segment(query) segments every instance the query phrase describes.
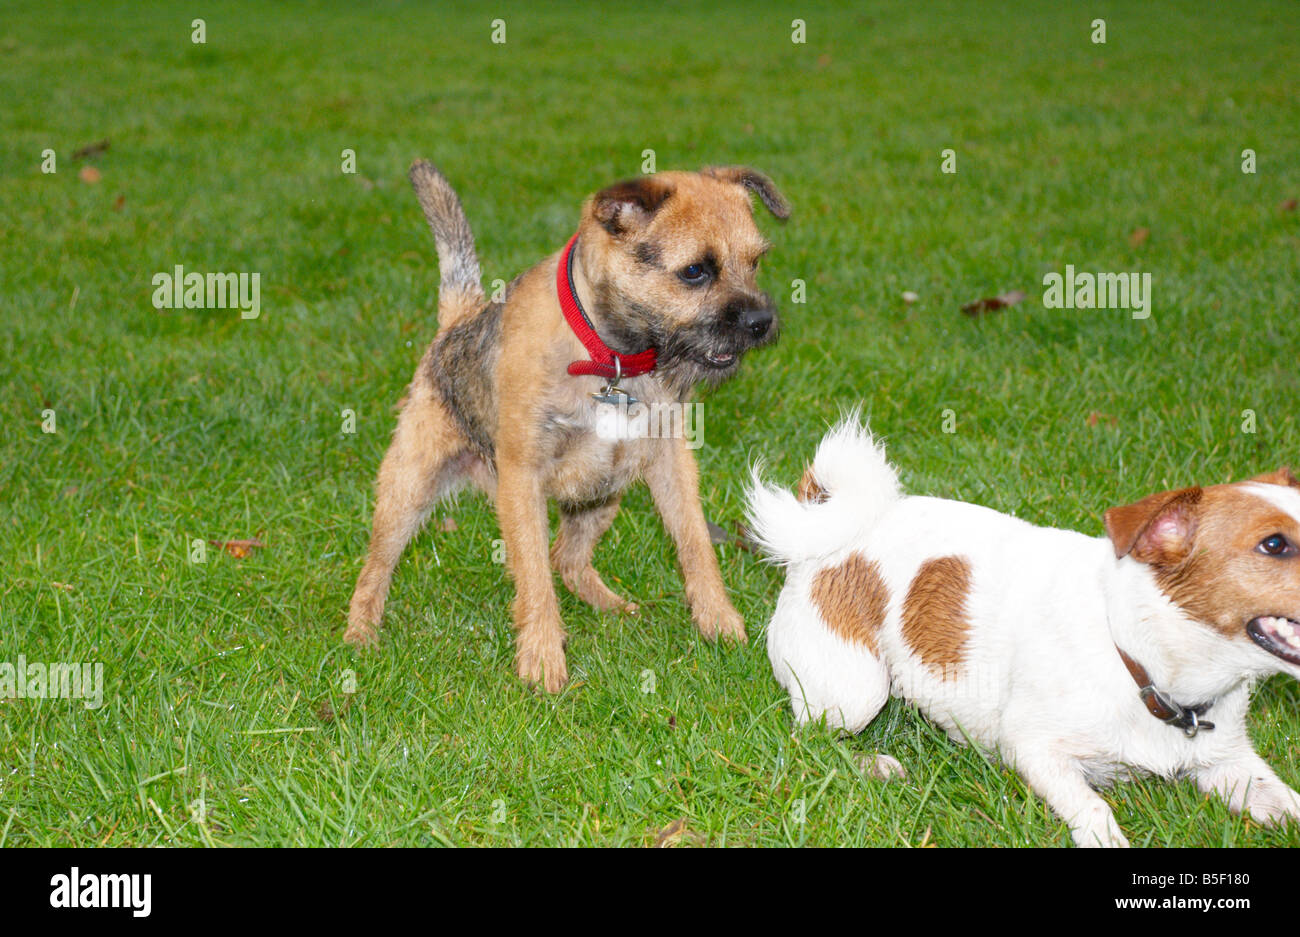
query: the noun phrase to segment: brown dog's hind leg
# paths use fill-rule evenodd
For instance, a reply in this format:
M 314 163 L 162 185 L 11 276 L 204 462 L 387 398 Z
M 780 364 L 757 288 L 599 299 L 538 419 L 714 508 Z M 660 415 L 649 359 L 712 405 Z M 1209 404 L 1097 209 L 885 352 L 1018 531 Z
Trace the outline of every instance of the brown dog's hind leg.
M 368 555 L 352 596 L 345 641 L 358 646 L 375 643 L 393 571 L 407 543 L 422 526 L 436 501 L 452 492 L 469 479 L 479 459 L 470 452 L 467 441 L 432 389 L 417 380 L 399 417 L 398 424 L 378 474 L 376 503 Z
M 608 588 L 591 563 L 595 547 L 612 522 L 619 508 L 620 500 L 619 495 L 607 500 L 596 505 L 562 506 L 559 532 L 550 552 L 552 566 L 560 575 L 567 588 L 579 598 L 600 611 L 616 610 L 633 615 L 639 607 Z

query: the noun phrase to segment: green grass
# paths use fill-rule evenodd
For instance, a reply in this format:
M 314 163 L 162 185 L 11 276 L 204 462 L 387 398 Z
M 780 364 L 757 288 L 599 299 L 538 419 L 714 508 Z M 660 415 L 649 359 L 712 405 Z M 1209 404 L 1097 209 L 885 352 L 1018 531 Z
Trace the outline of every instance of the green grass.
M 393 424 L 393 407 L 434 327 L 434 248 L 403 174 L 415 156 L 437 161 L 463 195 L 489 279 L 508 279 L 564 243 L 586 193 L 639 170 L 643 149 L 655 149 L 659 169 L 746 162 L 771 173 L 795 205 L 762 275 L 785 309 L 784 337 L 707 398 L 701 497 L 714 521 L 739 521 L 747 466 L 759 456 L 792 483 L 828 420 L 861 399 L 912 491 L 975 501 L 1036 521 L 1100 534 L 1103 509 L 1164 486 L 1230 480 L 1299 460 L 1300 221 L 1279 204 L 1300 195 L 1299 17 L 1292 2 L 1117 4 L 882 4 L 851 13 L 823 3 L 635 6 L 624 12 L 558 5 L 264 4 L 0 4 L 0 419 L 0 659 L 103 661 L 108 699 L 97 712 L 66 701 L 0 700 L 0 844 L 644 844 L 681 818 L 686 842 L 734 845 L 1065 845 L 1069 834 L 1011 772 L 945 737 L 897 700 L 858 738 L 798 731 L 766 662 L 763 631 L 782 577 L 749 554 L 721 547 L 722 570 L 752 635 L 748 647 L 724 650 L 696 638 L 670 547 L 643 488 L 634 489 L 596 559 L 611 585 L 644 603 L 640 621 L 603 618 L 563 595 L 573 685 L 556 700 L 529 693 L 511 675 L 510 585 L 492 558 L 496 521 L 482 498 L 440 508 L 459 528 L 420 535 L 397 570 L 381 649 L 359 660 L 339 639 L 367 540 L 372 479 Z M 1135 845 L 1300 845 L 1300 832 L 1259 830 L 1181 783 L 1145 779 L 1105 793 Z M 172 267 L 261 272 L 263 314 L 153 309 L 151 276 Z M 1154 314 L 1043 309 L 1041 277 L 1070 263 L 1082 270 L 1151 272 Z M 1300 784 L 1298 686 L 1278 678 L 1261 686 L 1250 720 L 1255 743 L 1285 779 Z M 205 564 L 189 563 L 189 541 L 260 535 L 268 547 L 241 561 L 211 550 Z M 899 757 L 910 776 L 887 786 L 863 777 L 858 762 L 879 750 Z M 1018 287 L 1027 302 L 977 321 L 959 314 L 961 304 Z M 99 184 L 80 182 L 73 150 L 104 137 Z M 190 43 L 190 20 L 203 14 L 208 43 Z M 1107 18 L 1107 44 L 1088 41 L 1093 18 Z M 790 43 L 792 17 L 807 20 L 807 44 Z M 940 174 L 941 150 L 957 150 L 958 173 Z M 807 281 L 807 304 L 788 302 L 792 279 Z M 343 148 L 357 151 L 357 175 L 339 172 Z M 507 45 L 488 41 L 495 17 L 507 21 Z M 1257 150 L 1259 172 L 1240 172 L 1242 149 Z M 58 152 L 58 173 L 40 173 L 43 149 Z M 356 435 L 340 433 L 342 409 L 356 411 Z M 40 431 L 44 409 L 56 411 L 57 434 Z M 957 433 L 941 432 L 943 410 L 955 411 Z

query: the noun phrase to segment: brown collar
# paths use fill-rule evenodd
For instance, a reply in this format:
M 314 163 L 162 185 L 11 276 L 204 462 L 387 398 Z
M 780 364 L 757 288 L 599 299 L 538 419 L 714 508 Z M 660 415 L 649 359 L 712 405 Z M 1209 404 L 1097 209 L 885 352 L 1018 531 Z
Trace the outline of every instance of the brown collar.
M 1214 723 L 1198 719 L 1211 707 L 1213 700 L 1193 706 L 1183 706 L 1156 688 L 1144 667 L 1116 645 L 1116 649 L 1133 679 L 1139 688 L 1139 695 L 1150 714 L 1161 721 L 1182 729 L 1188 738 L 1193 738 L 1200 730 L 1214 730 Z

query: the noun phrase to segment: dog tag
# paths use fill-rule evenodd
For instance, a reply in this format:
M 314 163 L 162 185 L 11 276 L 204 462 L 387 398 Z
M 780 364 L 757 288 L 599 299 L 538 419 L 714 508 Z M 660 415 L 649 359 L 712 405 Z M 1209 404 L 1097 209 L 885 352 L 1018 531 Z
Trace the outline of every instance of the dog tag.
M 621 379 L 621 360 L 615 355 L 614 360 L 615 374 L 612 380 L 598 392 L 591 394 L 592 398 L 598 403 L 617 406 L 630 407 L 640 402 L 628 392 L 618 386 Z
M 591 395 L 596 402 L 609 405 L 629 407 L 636 405 L 639 401 L 625 390 L 614 384 L 609 384 L 600 391 Z

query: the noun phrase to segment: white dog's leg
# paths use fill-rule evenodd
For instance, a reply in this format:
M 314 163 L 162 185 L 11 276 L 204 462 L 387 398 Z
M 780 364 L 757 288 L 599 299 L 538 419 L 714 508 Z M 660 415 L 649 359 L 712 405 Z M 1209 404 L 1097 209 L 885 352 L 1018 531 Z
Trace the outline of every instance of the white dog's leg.
M 1198 787 L 1206 793 L 1213 792 L 1226 802 L 1234 813 L 1249 812 L 1252 818 L 1265 825 L 1276 825 L 1288 819 L 1300 819 L 1300 795 L 1279 778 L 1270 766 L 1255 751 L 1247 749 L 1231 759 L 1200 770 L 1196 776 Z
M 768 653 L 775 677 L 789 694 L 796 721 L 801 724 L 825 717 L 827 725 L 858 734 L 875 717 L 888 699 L 890 683 L 887 667 L 866 644 L 847 640 L 831 631 L 804 592 L 787 586 L 780 596 L 768 629 Z
M 842 655 L 832 668 L 822 666 L 810 667 L 802 671 L 797 662 L 786 660 L 775 666 L 778 678 L 788 691 L 797 724 L 816 722 L 824 716 L 828 726 L 842 729 L 849 734 L 858 734 L 871 722 L 883 707 L 889 696 L 889 677 L 885 664 L 866 654 Z M 811 680 L 804 680 L 804 674 L 812 674 Z
M 1129 843 L 1115 820 L 1112 810 L 1090 786 L 1081 770 L 1068 759 L 1048 753 L 1027 753 L 1019 751 L 1012 760 L 1017 770 L 1027 783 L 1070 828 L 1075 844 L 1081 847 L 1128 847 Z

